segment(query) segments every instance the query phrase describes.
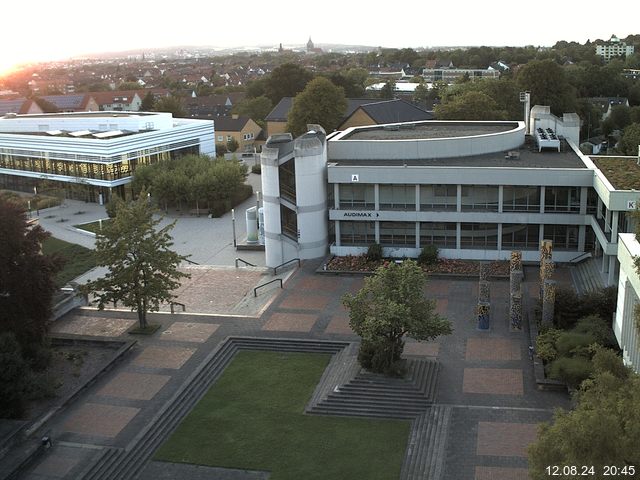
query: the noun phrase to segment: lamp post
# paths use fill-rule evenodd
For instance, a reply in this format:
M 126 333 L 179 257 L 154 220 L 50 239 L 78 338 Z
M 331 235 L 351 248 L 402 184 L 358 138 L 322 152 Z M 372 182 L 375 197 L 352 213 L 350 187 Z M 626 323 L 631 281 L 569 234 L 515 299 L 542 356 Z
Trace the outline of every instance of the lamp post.
M 236 237 L 235 220 L 235 209 L 231 209 L 232 226 L 233 238 L 233 242 L 234 248 L 237 247 Z

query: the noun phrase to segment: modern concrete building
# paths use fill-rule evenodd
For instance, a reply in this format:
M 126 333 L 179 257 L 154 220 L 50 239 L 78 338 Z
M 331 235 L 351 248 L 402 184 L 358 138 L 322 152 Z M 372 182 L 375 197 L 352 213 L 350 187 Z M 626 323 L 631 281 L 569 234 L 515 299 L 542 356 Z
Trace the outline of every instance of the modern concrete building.
M 640 329 L 635 320 L 635 310 L 640 302 L 640 277 L 635 267 L 634 259 L 640 256 L 640 245 L 633 233 L 619 234 L 619 246 L 617 256 L 620 266 L 618 289 L 618 299 L 613 328 L 618 343 L 623 352 L 623 359 L 626 364 L 631 366 L 636 372 L 640 374 Z
M 35 187 L 40 189 L 46 181 L 48 186 L 65 187 L 69 195 L 93 201 L 107 201 L 111 193 L 115 192 L 124 197 L 128 195 L 126 185 L 130 183 L 136 167 L 142 164 L 149 164 L 190 153 L 215 156 L 214 122 L 208 120 L 174 119 L 170 113 L 82 112 L 76 113 L 25 115 L 8 114 L 0 119 L 0 187 L 30 191 Z

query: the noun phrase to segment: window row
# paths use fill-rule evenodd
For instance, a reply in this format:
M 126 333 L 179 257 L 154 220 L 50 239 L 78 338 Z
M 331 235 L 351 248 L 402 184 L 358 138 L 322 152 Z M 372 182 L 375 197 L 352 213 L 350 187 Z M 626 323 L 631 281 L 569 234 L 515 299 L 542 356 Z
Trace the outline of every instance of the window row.
M 379 222 L 379 244 L 386 246 L 416 248 L 416 235 L 419 235 L 419 246 L 434 245 L 440 248 L 457 248 L 457 223 L 419 222 L 418 231 L 414 222 Z M 491 249 L 496 250 L 498 246 L 499 224 L 479 223 L 460 223 L 460 248 L 465 249 Z M 502 224 L 501 245 L 503 250 L 515 249 L 534 250 L 539 248 L 541 226 L 537 224 Z M 340 221 L 340 245 L 345 246 L 366 246 L 376 243 L 375 222 Z M 552 240 L 556 250 L 577 250 L 579 226 L 569 225 L 544 225 L 544 238 Z
M 440 210 L 457 211 L 458 189 L 455 184 L 439 185 L 420 185 L 418 193 L 415 185 L 379 185 L 379 210 L 404 210 L 415 211 L 419 192 L 419 206 L 421 211 Z M 502 212 L 540 212 L 541 204 L 541 188 L 530 186 L 503 186 Z M 499 211 L 499 186 L 462 185 L 460 199 L 461 211 Z M 580 187 L 545 187 L 544 212 L 580 213 Z M 373 184 L 339 184 L 339 209 L 375 209 L 375 189 Z

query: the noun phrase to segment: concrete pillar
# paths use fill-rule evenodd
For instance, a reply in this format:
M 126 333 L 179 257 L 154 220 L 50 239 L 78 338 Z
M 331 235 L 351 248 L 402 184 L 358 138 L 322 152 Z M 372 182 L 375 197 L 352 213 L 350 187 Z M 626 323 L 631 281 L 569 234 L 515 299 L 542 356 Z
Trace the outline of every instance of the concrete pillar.
M 611 212 L 608 208 L 605 213 L 605 229 L 604 233 L 608 233 L 611 232 L 611 226 L 610 228 L 611 222 Z
M 497 233 L 497 250 L 500 251 L 502 250 L 502 223 L 500 223 L 498 224 Z
M 511 251 L 510 260 L 510 271 L 522 271 L 522 252 L 517 250 L 513 250 L 515 251 Z
M 601 196 L 598 196 L 597 201 L 597 208 L 596 217 L 597 219 L 601 219 L 602 217 L 601 211 L 603 203 L 600 197 Z
M 544 213 L 545 199 L 545 186 L 541 186 L 540 189 L 540 208 L 539 213 Z
M 456 249 L 460 250 L 461 248 L 461 224 L 462 223 L 458 222 L 456 224 Z
M 458 183 L 457 188 L 456 211 L 461 213 L 462 209 L 462 185 Z
M 479 279 L 481 282 L 484 281 L 488 281 L 489 277 L 489 269 L 490 263 L 485 261 L 481 261 L 480 263 L 479 261 Z
M 380 223 L 379 221 L 375 221 L 375 243 L 380 244 Z
M 336 246 L 340 247 L 341 245 L 340 225 L 340 221 L 336 220 L 334 223 L 335 242 Z
M 617 243 L 619 216 L 619 211 L 613 211 L 612 213 L 611 230 L 611 243 Z
M 616 274 L 617 258 L 615 255 L 611 255 L 610 257 L 609 255 L 609 265 L 607 281 L 607 286 L 611 286 L 616 285 Z
M 552 280 L 545 280 L 544 285 L 543 292 L 542 324 L 548 326 L 552 326 L 553 324 L 555 303 L 556 281 Z
M 334 183 L 334 208 L 339 210 L 340 206 L 340 184 L 336 183 L 335 185 Z
M 489 302 L 478 302 L 477 311 L 477 329 L 483 331 L 488 331 L 490 328 L 490 306 Z
M 586 227 L 585 225 L 581 225 L 579 226 L 578 245 L 578 250 L 582 252 L 586 251 L 585 250 L 586 238 Z
M 415 192 L 416 206 L 415 210 L 416 212 L 420 211 L 420 205 L 421 201 L 420 192 L 420 186 L 421 185 L 417 184 L 415 186 Z
M 374 207 L 377 212 L 380 208 L 379 195 L 379 184 L 375 183 L 377 184 L 374 184 Z
M 522 295 L 521 291 L 514 293 L 510 296 L 510 329 L 515 330 L 521 330 L 522 326 Z
M 604 253 L 604 248 L 603 250 L 602 260 L 601 269 L 601 273 L 606 274 L 604 273 L 608 273 L 608 265 L 609 255 L 605 254 Z
M 416 248 L 420 248 L 420 243 L 421 245 L 420 238 L 420 222 L 415 222 L 415 237 L 416 235 L 415 246 Z
M 504 191 L 504 187 L 503 185 L 499 185 L 498 196 L 498 212 L 501 213 L 503 212 L 503 205 Z M 499 242 L 500 244 L 500 239 Z
M 481 302 L 490 302 L 490 284 L 489 282 L 485 280 L 481 280 L 480 282 L 479 280 L 478 301 Z
M 581 215 L 585 215 L 587 214 L 588 192 L 588 187 L 581 187 L 580 196 L 580 213 Z

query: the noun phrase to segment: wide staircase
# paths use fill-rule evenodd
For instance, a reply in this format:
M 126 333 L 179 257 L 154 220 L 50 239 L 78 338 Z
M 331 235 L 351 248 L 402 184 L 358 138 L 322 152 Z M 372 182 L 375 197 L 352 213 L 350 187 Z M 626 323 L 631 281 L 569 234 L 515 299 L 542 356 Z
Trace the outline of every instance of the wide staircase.
M 600 271 L 602 259 L 600 258 L 591 258 L 573 266 L 571 270 L 572 279 L 578 293 L 584 294 L 602 289 L 606 286 L 606 282 L 604 276 Z

